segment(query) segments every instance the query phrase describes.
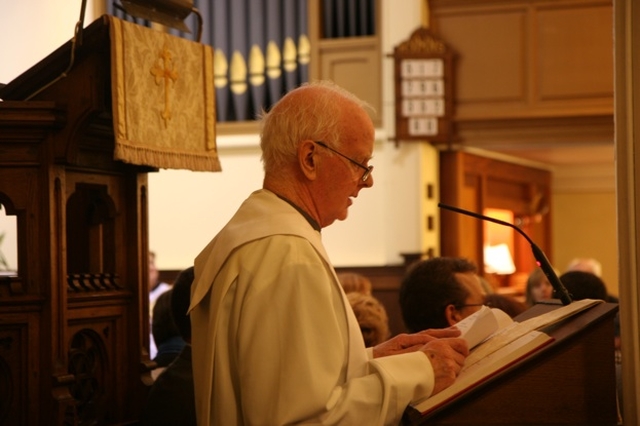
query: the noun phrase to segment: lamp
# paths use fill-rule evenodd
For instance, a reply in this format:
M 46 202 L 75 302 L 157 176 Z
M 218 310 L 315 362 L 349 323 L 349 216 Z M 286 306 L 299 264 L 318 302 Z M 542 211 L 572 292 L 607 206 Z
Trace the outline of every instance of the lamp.
M 485 272 L 501 275 L 506 275 L 513 274 L 516 270 L 509 248 L 505 243 L 494 245 L 495 246 L 486 245 L 484 248 L 484 262 Z

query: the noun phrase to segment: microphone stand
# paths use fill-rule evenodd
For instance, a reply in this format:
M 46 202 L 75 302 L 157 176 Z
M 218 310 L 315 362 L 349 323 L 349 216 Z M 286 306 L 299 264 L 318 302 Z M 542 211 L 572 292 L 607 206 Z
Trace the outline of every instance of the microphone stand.
M 514 229 L 526 239 L 530 244 L 533 255 L 538 265 L 543 271 L 563 305 L 569 305 L 572 301 L 571 296 L 566 288 L 560 280 L 543 251 L 534 243 L 526 233 L 516 226 L 510 223 L 487 216 L 441 203 L 438 203 L 438 207 L 458 213 L 495 223 L 510 227 Z

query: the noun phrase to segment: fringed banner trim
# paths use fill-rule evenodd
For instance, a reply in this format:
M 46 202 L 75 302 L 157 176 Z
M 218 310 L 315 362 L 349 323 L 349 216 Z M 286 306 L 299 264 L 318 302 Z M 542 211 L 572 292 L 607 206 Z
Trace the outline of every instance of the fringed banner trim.
M 140 165 L 147 165 L 159 168 L 174 169 L 185 169 L 195 171 L 205 171 L 218 172 L 222 170 L 217 154 L 214 150 L 209 154 L 199 154 L 184 152 L 177 152 L 173 151 L 167 152 L 137 146 L 116 141 L 115 148 L 115 158 L 128 163 Z

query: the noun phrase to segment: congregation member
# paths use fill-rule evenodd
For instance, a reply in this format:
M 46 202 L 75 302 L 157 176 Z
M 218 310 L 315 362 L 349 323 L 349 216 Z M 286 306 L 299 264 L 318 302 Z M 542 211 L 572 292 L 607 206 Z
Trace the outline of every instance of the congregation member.
M 190 300 L 190 292 L 194 277 L 193 267 L 189 267 L 179 273 L 169 293 L 171 294 L 170 307 L 175 325 L 185 343 L 180 353 L 157 378 L 151 388 L 142 414 L 141 421 L 141 426 L 196 426 L 195 402 L 192 367 L 191 342 L 191 325 L 187 312 Z
M 428 329 L 449 327 L 476 312 L 485 304 L 486 293 L 478 275 L 476 265 L 467 259 L 456 257 L 437 257 L 419 261 L 411 265 L 400 286 L 399 299 L 402 316 L 407 330 L 411 332 L 417 332 Z
M 528 307 L 530 307 L 536 304 L 548 302 L 554 297 L 554 290 L 549 280 L 542 269 L 536 266 L 529 275 L 527 279 L 525 293 L 525 302 Z

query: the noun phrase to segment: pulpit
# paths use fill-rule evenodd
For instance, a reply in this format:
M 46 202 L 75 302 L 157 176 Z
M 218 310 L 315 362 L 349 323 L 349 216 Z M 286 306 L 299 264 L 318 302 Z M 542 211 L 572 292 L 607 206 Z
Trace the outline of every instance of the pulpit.
M 513 426 L 536 425 L 615 426 L 619 424 L 616 396 L 616 381 L 614 359 L 614 318 L 618 308 L 617 304 L 602 303 L 572 316 L 565 320 L 541 329 L 554 338 L 552 343 L 531 355 L 519 360 L 424 416 L 412 408 L 407 409 L 403 423 L 407 426 L 430 425 L 506 425 Z M 538 304 L 516 317 L 515 321 L 524 321 L 555 309 L 560 305 L 548 305 Z
M 155 166 L 115 159 L 114 152 L 120 136 L 114 129 L 111 18 L 104 16 L 83 30 L 82 39 L 67 43 L 0 90 L 0 194 L 0 202 L 8 214 L 16 217 L 18 241 L 18 271 L 0 278 L 0 425 L 125 424 L 136 423 L 151 380 L 149 372 L 154 364 L 149 360 L 148 281 L 148 208 L 147 173 L 158 170 Z M 171 126 L 165 115 L 160 132 Z M 129 129 L 137 124 L 126 117 Z

